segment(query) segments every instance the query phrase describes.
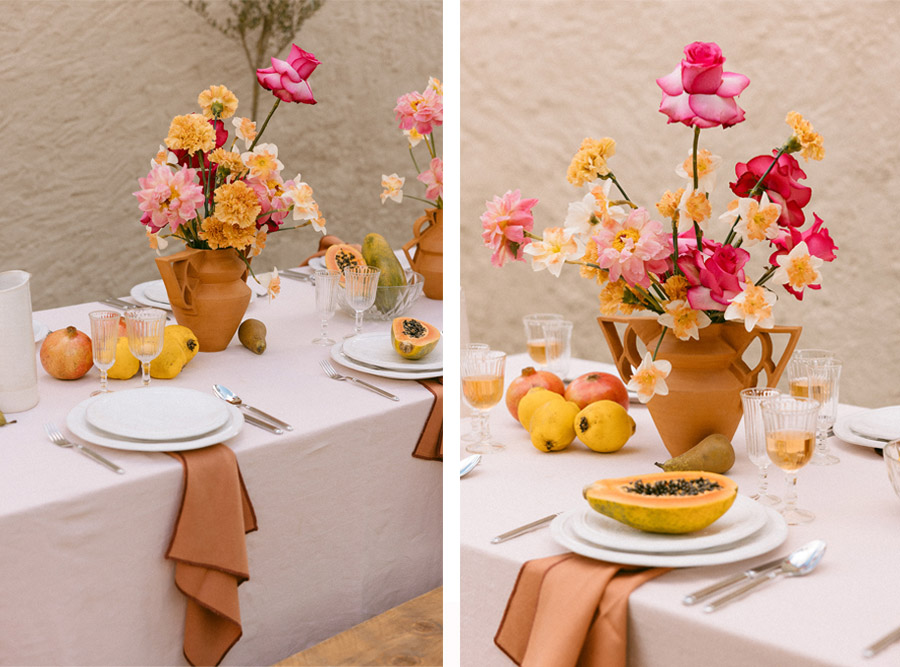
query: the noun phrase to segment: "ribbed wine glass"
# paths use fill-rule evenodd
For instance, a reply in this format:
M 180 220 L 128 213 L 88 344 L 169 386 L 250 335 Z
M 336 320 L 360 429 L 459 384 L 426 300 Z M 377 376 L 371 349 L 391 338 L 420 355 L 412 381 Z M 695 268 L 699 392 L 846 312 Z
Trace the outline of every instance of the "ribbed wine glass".
M 342 275 L 341 271 L 326 269 L 315 270 L 315 290 L 316 310 L 321 320 L 321 334 L 312 340 L 313 344 L 324 345 L 332 345 L 336 342 L 328 336 L 328 321 L 333 317 L 337 307 L 339 285 Z
M 375 301 L 380 273 L 379 269 L 369 266 L 348 266 L 344 270 L 346 304 L 355 312 L 355 330 L 344 338 L 360 335 L 362 329 L 364 311 L 371 307 Z
M 111 311 L 91 311 L 89 315 L 91 327 L 91 340 L 94 365 L 100 370 L 100 389 L 93 391 L 91 396 L 103 393 L 109 393 L 107 372 L 115 364 L 116 349 L 119 337 L 119 323 L 121 315 L 117 312 Z
M 163 338 L 166 319 L 166 312 L 162 310 L 153 308 L 140 308 L 126 311 L 125 316 L 128 341 L 129 347 L 133 355 L 141 362 L 142 370 L 142 387 L 148 387 L 150 382 L 149 366 L 151 361 L 161 353 L 163 344 Z

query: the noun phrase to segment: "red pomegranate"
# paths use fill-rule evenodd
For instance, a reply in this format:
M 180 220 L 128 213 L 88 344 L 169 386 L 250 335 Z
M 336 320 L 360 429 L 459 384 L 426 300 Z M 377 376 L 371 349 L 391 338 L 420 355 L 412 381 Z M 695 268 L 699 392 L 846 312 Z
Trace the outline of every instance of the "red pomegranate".
M 589 372 L 578 377 L 571 381 L 565 390 L 564 396 L 567 400 L 575 402 L 582 410 L 588 405 L 600 400 L 610 400 L 618 403 L 627 410 L 629 406 L 629 399 L 626 387 L 620 378 L 609 373 L 601 372 Z
M 92 346 L 90 338 L 84 333 L 72 326 L 54 331 L 45 338 L 40 349 L 40 362 L 48 374 L 57 379 L 70 380 L 78 379 L 86 374 L 93 365 Z
M 565 389 L 562 380 L 554 374 L 548 371 L 537 371 L 530 366 L 523 369 L 520 376 L 516 378 L 509 384 L 506 395 L 506 404 L 512 416 L 518 420 L 517 410 L 519 402 L 524 395 L 533 387 L 543 387 L 558 394 L 563 395 Z

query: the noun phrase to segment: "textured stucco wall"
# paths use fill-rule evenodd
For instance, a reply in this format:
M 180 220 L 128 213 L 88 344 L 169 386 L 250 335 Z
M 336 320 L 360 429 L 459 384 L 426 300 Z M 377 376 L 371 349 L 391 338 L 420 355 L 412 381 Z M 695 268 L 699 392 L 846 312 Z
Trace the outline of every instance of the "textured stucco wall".
M 0 11 L 0 123 L 4 129 L 0 179 L 0 270 L 23 269 L 33 273 L 32 297 L 35 310 L 127 293 L 135 283 L 159 278 L 132 194 L 165 136 L 172 116 L 195 111 L 197 94 L 212 84 L 229 85 L 241 102 L 237 115 L 250 113 L 251 88 L 255 84 L 238 43 L 229 40 L 177 0 L 1 0 Z M 396 126 L 392 110 L 398 96 L 412 90 L 424 90 L 430 75 L 442 78 L 441 0 L 330 0 L 305 24 L 295 41 L 323 61 L 310 80 L 318 105 L 281 104 L 263 138 L 278 145 L 286 179 L 300 173 L 311 186 L 328 222 L 328 232 L 358 243 L 368 231 L 379 231 L 397 248 L 412 237 L 412 223 L 423 211 L 419 202 L 379 203 L 381 173 L 399 172 L 415 183 L 407 192 L 419 194 L 405 139 Z M 261 270 L 294 265 L 316 249 L 320 235 L 308 228 L 270 236 L 267 249 L 253 264 Z M 261 90 L 258 125 L 275 99 Z M 210 0 L 210 7 L 224 7 L 222 0 Z
M 734 180 L 733 164 L 778 147 L 790 134 L 783 118 L 790 109 L 801 112 L 825 138 L 826 161 L 803 163 L 814 197 L 805 212 L 823 217 L 839 247 L 837 261 L 824 267 L 823 289 L 798 302 L 779 288 L 776 322 L 804 326 L 800 346 L 834 349 L 845 362 L 841 400 L 873 406 L 900 403 L 896 372 L 900 356 L 900 260 L 897 255 L 896 197 L 898 192 L 897 156 L 900 142 L 896 111 L 900 102 L 900 2 L 764 0 L 748 3 L 703 0 L 613 2 L 463 0 L 461 64 L 461 272 L 472 339 L 523 352 L 521 317 L 530 312 L 562 312 L 575 321 L 574 348 L 576 355 L 608 361 L 610 356 L 596 321 L 598 289 L 569 266 L 558 280 L 521 262 L 494 269 L 481 242 L 479 217 L 488 198 L 514 188 L 541 201 L 535 209 L 535 230 L 562 224 L 569 203 L 583 194 L 566 182 L 566 168 L 584 136 L 612 136 L 618 143 L 612 167 L 630 196 L 651 209 L 663 191 L 681 186 L 673 169 L 690 151 L 692 129 L 668 124 L 658 109 L 661 95 L 654 78 L 670 73 L 682 56 L 682 47 L 693 41 L 718 41 L 727 59 L 725 69 L 746 74 L 752 81 L 738 101 L 747 113 L 745 122 L 726 130 L 703 130 L 700 145 L 725 158 L 713 204 L 716 218 L 732 196 L 726 182 Z M 754 257 L 767 257 L 766 251 L 753 249 Z

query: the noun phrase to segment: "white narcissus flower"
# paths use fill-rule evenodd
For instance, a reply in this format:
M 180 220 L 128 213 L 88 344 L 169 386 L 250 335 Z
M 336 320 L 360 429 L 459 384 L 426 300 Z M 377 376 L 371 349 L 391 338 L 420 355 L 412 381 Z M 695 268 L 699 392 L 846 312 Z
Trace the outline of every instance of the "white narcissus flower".
M 664 360 L 654 361 L 650 352 L 646 352 L 641 363 L 626 386 L 629 389 L 636 392 L 639 400 L 642 404 L 646 404 L 654 395 L 668 395 L 668 390 L 665 379 L 670 374 L 672 367 L 671 362 Z
M 545 229 L 541 240 L 535 240 L 523 249 L 524 253 L 532 256 L 532 266 L 535 271 L 547 269 L 555 276 L 559 276 L 563 265 L 567 259 L 580 259 L 584 254 L 584 245 L 572 231 L 559 227 Z
M 735 227 L 735 232 L 739 234 L 744 245 L 749 247 L 761 241 L 775 239 L 781 231 L 777 223 L 781 213 L 781 206 L 770 201 L 766 193 L 763 193 L 759 202 L 752 198 L 739 198 L 731 202 L 727 211 L 719 217 L 720 221 L 732 223 L 739 218 Z
M 752 331 L 755 326 L 765 329 L 773 328 L 774 322 L 773 307 L 777 299 L 776 295 L 763 287 L 747 282 L 743 287 L 743 291 L 734 298 L 724 312 L 724 319 L 734 321 L 743 321 L 747 332 Z
M 384 189 L 380 196 L 383 205 L 388 198 L 397 203 L 402 203 L 403 193 L 402 188 L 405 181 L 405 177 L 399 177 L 396 172 L 388 176 L 383 174 L 381 184 Z
M 658 316 L 657 320 L 661 325 L 670 329 L 679 340 L 699 339 L 699 329 L 709 326 L 711 319 L 701 310 L 695 310 L 691 308 L 687 301 L 683 300 L 668 301 L 664 306 L 666 312 Z
M 717 168 L 721 165 L 722 158 L 713 154 L 709 151 L 705 149 L 701 149 L 698 153 L 697 160 L 698 184 L 697 189 L 708 194 L 712 193 L 715 189 Z M 690 187 L 693 188 L 693 151 L 690 151 L 686 160 L 677 167 L 675 171 L 678 176 L 689 180 L 691 184 Z
M 804 240 L 797 245 L 788 254 L 779 256 L 776 260 L 778 267 L 771 279 L 781 284 L 789 285 L 793 290 L 800 291 L 810 285 L 819 284 L 821 277 L 818 269 L 824 262 L 821 258 L 811 255 Z

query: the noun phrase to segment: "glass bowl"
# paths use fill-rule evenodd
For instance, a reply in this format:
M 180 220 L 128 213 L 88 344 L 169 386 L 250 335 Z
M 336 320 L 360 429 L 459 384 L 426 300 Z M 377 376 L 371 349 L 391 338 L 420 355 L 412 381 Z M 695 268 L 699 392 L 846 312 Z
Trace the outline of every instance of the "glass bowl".
M 886 445 L 883 450 L 883 455 L 887 468 L 888 474 L 894 490 L 896 494 L 900 497 L 900 440 L 896 440 Z
M 364 319 L 369 321 L 376 320 L 388 321 L 405 314 L 409 309 L 423 294 L 424 278 L 420 273 L 406 269 L 407 284 L 402 286 L 378 286 L 375 304 L 364 312 Z M 339 293 L 339 304 L 342 311 L 349 315 L 354 316 L 354 311 L 346 302 L 342 288 Z

